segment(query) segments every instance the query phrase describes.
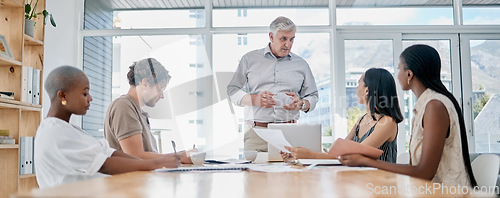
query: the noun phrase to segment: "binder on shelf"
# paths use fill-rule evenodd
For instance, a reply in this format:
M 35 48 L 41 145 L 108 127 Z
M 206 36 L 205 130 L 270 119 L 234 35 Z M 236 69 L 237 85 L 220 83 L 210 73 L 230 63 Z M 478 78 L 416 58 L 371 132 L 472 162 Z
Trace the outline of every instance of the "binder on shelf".
M 28 71 L 30 67 L 22 67 L 22 79 L 21 98 L 21 102 L 26 102 L 27 104 L 30 95 L 28 95 Z
M 26 67 L 28 72 L 27 83 L 27 94 L 26 101 L 24 102 L 31 103 L 32 103 L 33 99 L 32 100 L 33 86 L 32 82 L 33 80 L 33 68 L 29 67 Z
M 26 138 L 24 137 L 20 137 L 19 145 L 20 151 L 20 159 L 19 166 L 20 164 L 19 170 L 19 174 L 25 174 L 25 167 L 27 163 L 25 155 L 26 145 Z
M 30 174 L 32 173 L 33 155 L 33 137 L 26 137 L 26 156 L 27 165 L 25 167 L 25 174 Z
M 40 104 L 40 70 L 38 69 L 33 69 L 32 94 L 33 95 L 32 99 L 32 103 L 35 104 Z
M 32 144 L 32 150 L 31 148 L 32 152 L 32 173 L 34 174 L 36 173 L 35 168 L 35 162 L 34 158 L 35 160 L 34 154 L 35 156 L 34 149 L 35 137 L 32 137 L 32 142 L 31 146 Z

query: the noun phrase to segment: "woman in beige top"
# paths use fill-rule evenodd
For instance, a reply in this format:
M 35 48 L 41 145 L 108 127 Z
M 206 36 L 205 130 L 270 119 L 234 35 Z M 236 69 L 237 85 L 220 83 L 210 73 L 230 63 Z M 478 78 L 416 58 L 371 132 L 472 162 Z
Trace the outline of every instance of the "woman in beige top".
M 414 45 L 405 49 L 400 56 L 398 79 L 403 90 L 411 90 L 418 98 L 414 110 L 415 115 L 412 121 L 412 131 L 410 143 L 410 165 L 395 164 L 371 159 L 358 154 L 340 156 L 340 160 L 344 165 L 353 166 L 369 166 L 398 173 L 455 186 L 477 186 L 470 163 L 464 119 L 457 101 L 440 80 L 441 62 L 438 52 L 432 47 L 425 45 Z

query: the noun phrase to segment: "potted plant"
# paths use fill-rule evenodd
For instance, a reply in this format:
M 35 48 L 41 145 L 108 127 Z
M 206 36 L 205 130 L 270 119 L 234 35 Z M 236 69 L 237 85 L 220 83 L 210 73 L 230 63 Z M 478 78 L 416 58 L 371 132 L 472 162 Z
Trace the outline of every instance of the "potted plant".
M 52 25 L 52 26 L 56 27 L 56 24 L 52 15 L 53 14 L 48 13 L 48 11 L 44 9 L 42 12 L 36 12 L 37 5 L 39 0 L 35 0 L 36 1 L 33 7 L 33 2 L 34 0 L 31 0 L 30 3 L 26 4 L 25 7 L 25 34 L 30 35 L 32 38 L 34 35 L 34 28 L 36 24 L 32 19 L 36 19 L 39 15 L 43 15 L 44 19 L 44 24 L 46 24 L 46 21 L 47 17 L 50 17 L 50 21 Z

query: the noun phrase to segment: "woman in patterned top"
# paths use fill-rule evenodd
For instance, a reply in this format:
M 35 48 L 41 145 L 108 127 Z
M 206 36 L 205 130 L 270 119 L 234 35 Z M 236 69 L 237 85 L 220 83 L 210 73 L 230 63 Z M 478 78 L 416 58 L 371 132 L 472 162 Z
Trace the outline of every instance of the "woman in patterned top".
M 403 119 L 400 109 L 396 91 L 395 81 L 391 74 L 387 70 L 379 68 L 370 68 L 362 75 L 358 81 L 357 91 L 358 103 L 366 105 L 367 113 L 360 118 L 345 139 L 351 140 L 373 147 L 378 148 L 384 151 L 378 159 L 390 162 L 396 162 L 397 152 L 397 143 L 396 139 L 398 130 L 397 126 Z M 283 158 L 287 161 L 291 159 L 330 159 L 335 158 L 332 149 L 327 153 L 312 152 L 308 149 L 301 147 L 292 148 L 286 147 L 292 154 L 282 153 Z

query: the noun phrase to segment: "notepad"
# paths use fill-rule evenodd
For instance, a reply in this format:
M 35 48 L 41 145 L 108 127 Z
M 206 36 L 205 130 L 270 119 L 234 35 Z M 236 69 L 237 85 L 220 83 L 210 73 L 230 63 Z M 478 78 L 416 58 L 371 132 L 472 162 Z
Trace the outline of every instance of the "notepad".
M 339 156 L 349 154 L 361 154 L 368 157 L 375 159 L 377 159 L 382 155 L 383 151 L 377 148 L 372 147 L 362 144 L 356 142 L 351 140 L 347 140 L 340 138 L 338 138 L 333 144 L 330 150 L 330 154 L 333 154 L 333 157 L 336 158 Z
M 242 167 L 238 166 L 232 167 L 227 167 L 209 166 L 205 166 L 201 167 L 187 167 L 171 168 L 167 168 L 155 169 L 156 172 L 176 172 L 195 171 L 216 171 L 235 170 L 246 170 L 249 168 L 247 167 Z
M 205 163 L 218 164 L 247 164 L 253 162 L 248 160 L 231 159 L 222 160 L 208 159 L 210 160 L 205 160 Z

